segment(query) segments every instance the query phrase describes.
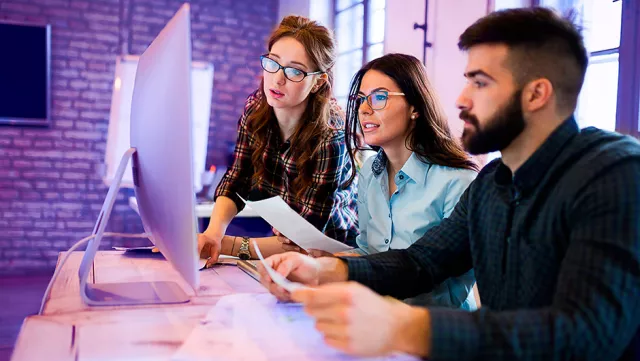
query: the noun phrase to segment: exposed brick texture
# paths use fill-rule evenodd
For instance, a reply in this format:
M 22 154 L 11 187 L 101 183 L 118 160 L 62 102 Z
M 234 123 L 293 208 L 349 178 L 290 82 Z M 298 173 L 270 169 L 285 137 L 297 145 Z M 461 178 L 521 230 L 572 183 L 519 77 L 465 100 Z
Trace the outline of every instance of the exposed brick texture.
M 123 53 L 141 54 L 183 2 L 166 0 L 0 0 L 0 19 L 52 24 L 52 122 L 49 128 L 33 128 L 13 126 L 0 126 L 0 274 L 35 272 L 52 268 L 56 262 L 58 252 L 67 249 L 76 241 L 90 234 L 102 205 L 107 189 L 101 179 L 105 150 L 116 56 Z M 259 68 L 257 57 L 264 51 L 266 39 L 276 23 L 278 0 L 195 0 L 191 2 L 192 22 L 193 60 L 213 62 L 215 69 L 207 165 L 224 163 L 236 137 L 236 124 L 246 97 L 258 84 Z M 108 232 L 142 232 L 142 226 L 138 216 L 126 205 L 131 190 L 121 190 L 109 223 Z M 104 239 L 100 247 L 109 249 L 113 244 L 138 245 L 140 240 Z

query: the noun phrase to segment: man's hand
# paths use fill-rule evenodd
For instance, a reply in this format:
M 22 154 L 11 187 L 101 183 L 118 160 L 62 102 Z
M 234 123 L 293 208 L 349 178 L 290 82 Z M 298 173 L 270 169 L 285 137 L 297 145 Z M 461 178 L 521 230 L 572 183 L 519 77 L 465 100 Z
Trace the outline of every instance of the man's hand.
M 317 260 L 299 253 L 289 252 L 288 253 L 278 254 L 268 257 L 265 261 L 269 266 L 282 275 L 292 281 L 301 283 L 308 286 L 317 286 L 320 281 L 321 263 Z M 290 293 L 273 282 L 263 265 L 259 263 L 258 268 L 261 283 L 274 295 L 281 301 L 290 301 Z
M 305 312 L 316 320 L 316 328 L 322 333 L 327 344 L 348 354 L 360 356 L 381 356 L 396 352 L 402 352 L 422 357 L 427 357 L 430 349 L 430 323 L 428 310 L 410 306 L 400 301 L 379 295 L 357 283 L 349 282 L 331 284 L 312 289 L 297 290 L 291 295 L 293 300 L 304 304 Z

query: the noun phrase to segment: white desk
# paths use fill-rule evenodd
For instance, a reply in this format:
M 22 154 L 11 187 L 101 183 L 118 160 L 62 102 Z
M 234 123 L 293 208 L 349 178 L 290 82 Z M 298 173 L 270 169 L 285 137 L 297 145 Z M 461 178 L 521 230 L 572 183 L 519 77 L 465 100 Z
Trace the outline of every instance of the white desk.
M 126 256 L 120 251 L 100 251 L 96 256 L 90 278 L 94 282 L 175 281 L 190 295 L 190 302 L 185 304 L 111 307 L 88 307 L 81 301 L 78 290 L 79 283 L 77 271 L 84 252 L 74 252 L 62 270 L 45 305 L 44 316 L 28 316 L 24 321 L 15 345 L 12 361 L 54 360 L 59 361 L 108 361 L 175 360 L 178 350 L 179 360 L 274 361 L 350 361 L 355 359 L 327 346 L 314 328 L 313 320 L 304 315 L 300 306 L 290 305 L 277 306 L 274 300 L 258 282 L 233 265 L 222 265 L 202 271 L 200 286 L 196 295 L 162 256 Z M 419 361 L 415 358 L 404 355 L 357 360 L 366 361 Z M 243 299 L 270 301 L 272 307 L 266 308 L 257 303 L 242 303 Z M 281 312 L 293 306 L 295 312 Z
M 210 218 L 214 205 L 214 201 L 209 203 L 202 203 L 196 204 L 195 208 L 196 218 Z M 245 218 L 258 218 L 260 217 L 256 212 L 246 207 L 236 215 L 236 217 Z M 135 197 L 129 197 L 129 206 L 139 214 L 137 200 Z
M 12 361 L 51 360 L 169 360 L 187 338 L 200 321 L 222 296 L 239 293 L 266 293 L 265 289 L 256 281 L 234 266 L 219 266 L 201 272 L 201 283 L 197 296 L 162 257 L 125 257 L 120 251 L 99 251 L 95 259 L 93 271 L 89 278 L 97 282 L 118 282 L 168 280 L 177 282 L 191 297 L 191 303 L 174 305 L 109 307 L 88 307 L 81 301 L 78 290 L 79 284 L 77 272 L 83 252 L 74 252 L 61 272 L 46 303 L 43 316 L 28 316 L 23 323 L 12 357 Z

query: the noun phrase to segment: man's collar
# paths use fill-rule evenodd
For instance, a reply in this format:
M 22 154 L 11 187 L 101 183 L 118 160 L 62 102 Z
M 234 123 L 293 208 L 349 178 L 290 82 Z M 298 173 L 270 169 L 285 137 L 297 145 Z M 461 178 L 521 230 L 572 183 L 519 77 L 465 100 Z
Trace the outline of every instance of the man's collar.
M 553 131 L 550 135 L 542 144 L 525 162 L 513 175 L 510 170 L 505 164 L 501 162 L 496 170 L 495 177 L 496 183 L 503 185 L 514 184 L 520 192 L 527 192 L 535 187 L 540 181 L 569 140 L 579 133 L 579 128 L 574 117 L 572 115 Z

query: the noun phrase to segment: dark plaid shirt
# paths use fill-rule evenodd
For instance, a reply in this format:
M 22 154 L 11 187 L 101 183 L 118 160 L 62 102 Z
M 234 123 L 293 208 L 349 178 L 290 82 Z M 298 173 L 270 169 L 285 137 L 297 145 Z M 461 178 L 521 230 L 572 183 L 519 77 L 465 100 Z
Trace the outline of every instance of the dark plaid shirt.
M 358 258 L 347 258 L 350 279 L 363 283 L 380 293 L 405 298 L 427 291 L 447 278 L 461 275 L 474 267 L 483 308 L 473 313 L 450 309 L 431 309 L 432 343 L 432 359 L 469 360 L 560 360 L 638 360 L 640 354 L 640 144 L 632 138 L 591 128 L 579 130 L 574 119 L 570 118 L 554 132 L 514 175 L 499 159 L 488 164 L 468 188 L 450 217 L 429 231 L 410 248 Z
M 296 162 L 291 150 L 292 145 L 289 141 L 283 142 L 276 125 L 269 128 L 267 136 L 268 145 L 263 156 L 265 171 L 263 179 L 258 185 L 251 186 L 254 170 L 251 158 L 254 149 L 255 139 L 247 124 L 247 117 L 253 110 L 259 99 L 259 92 L 254 92 L 246 101 L 244 112 L 239 121 L 237 142 L 235 147 L 233 163 L 224 176 L 216 191 L 215 197 L 226 196 L 233 200 L 239 210 L 244 209 L 244 204 L 237 194 L 246 199 L 255 201 L 280 195 L 288 205 L 318 229 L 333 239 L 355 246 L 355 240 L 358 231 L 356 203 L 356 181 L 344 187 L 352 171 L 352 167 L 347 151 L 344 132 L 339 129 L 332 129 L 331 134 L 321 141 L 319 151 L 315 156 L 316 166 L 311 185 L 304 191 L 300 199 L 296 198 L 295 192 L 291 188 L 291 184 L 298 174 Z M 340 109 L 333 109 L 332 114 L 340 113 Z M 333 120 L 333 124 L 342 124 L 342 121 Z M 338 106 L 332 101 L 333 108 Z M 301 147 L 305 144 L 295 144 Z

